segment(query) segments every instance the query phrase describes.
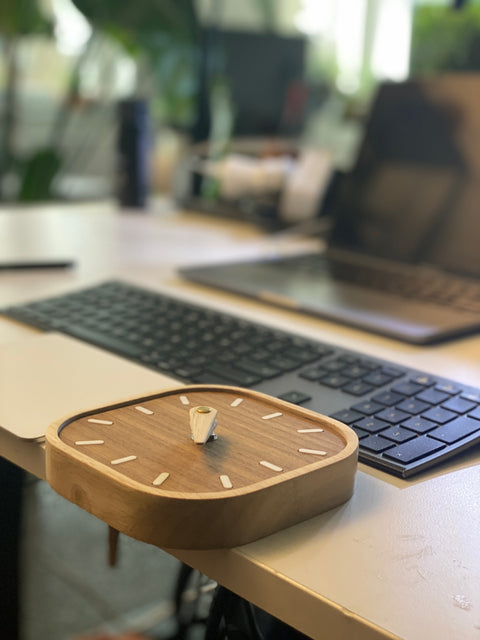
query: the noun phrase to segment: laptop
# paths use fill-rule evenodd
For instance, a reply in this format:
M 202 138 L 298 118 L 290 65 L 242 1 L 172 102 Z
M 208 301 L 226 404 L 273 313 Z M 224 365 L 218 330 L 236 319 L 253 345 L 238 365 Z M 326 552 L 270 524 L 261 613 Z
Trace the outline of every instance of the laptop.
M 181 275 L 191 281 L 223 289 L 415 344 L 429 344 L 473 333 L 480 329 L 480 74 L 450 74 L 443 76 L 380 85 L 374 99 L 356 161 L 351 171 L 343 177 L 329 205 L 332 226 L 326 249 L 313 254 L 225 264 L 192 265 L 182 269 Z

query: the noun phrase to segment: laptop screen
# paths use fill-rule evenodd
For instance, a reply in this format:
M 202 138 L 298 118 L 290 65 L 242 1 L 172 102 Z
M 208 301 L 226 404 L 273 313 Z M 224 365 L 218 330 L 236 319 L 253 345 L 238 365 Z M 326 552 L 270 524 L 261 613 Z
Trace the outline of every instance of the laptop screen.
M 480 74 L 457 74 L 401 83 L 388 83 L 381 85 L 375 98 L 355 166 L 342 182 L 339 197 L 334 206 L 335 223 L 331 240 L 332 246 L 354 250 L 381 258 L 388 258 L 402 262 L 430 264 L 450 271 L 480 277 Z

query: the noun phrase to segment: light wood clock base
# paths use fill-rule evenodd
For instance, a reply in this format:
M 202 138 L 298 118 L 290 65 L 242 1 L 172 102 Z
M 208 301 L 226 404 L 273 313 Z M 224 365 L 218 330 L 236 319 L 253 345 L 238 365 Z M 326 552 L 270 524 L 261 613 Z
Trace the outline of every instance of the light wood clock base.
M 352 495 L 358 454 L 358 438 L 350 428 L 333 419 L 254 391 L 226 386 L 197 385 L 177 388 L 86 412 L 50 425 L 46 435 L 46 478 L 54 490 L 124 534 L 164 548 L 204 549 L 244 544 L 311 517 L 345 502 Z

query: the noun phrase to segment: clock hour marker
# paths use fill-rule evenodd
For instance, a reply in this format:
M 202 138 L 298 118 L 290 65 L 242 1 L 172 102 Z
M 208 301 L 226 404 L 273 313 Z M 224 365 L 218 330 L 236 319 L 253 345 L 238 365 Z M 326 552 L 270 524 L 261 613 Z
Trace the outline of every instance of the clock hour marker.
M 274 418 L 279 417 L 283 415 L 281 412 L 277 412 L 273 413 L 263 416 L 262 417 L 263 420 L 268 420 Z
M 235 407 L 239 406 L 243 401 L 243 398 L 236 398 L 236 399 L 232 401 L 230 406 Z
M 322 428 L 307 428 L 305 429 L 298 429 L 297 432 L 300 433 L 320 433 L 324 431 Z
M 129 455 L 131 456 L 128 456 L 113 460 L 111 462 L 112 465 L 116 465 L 125 463 L 136 459 L 138 457 L 134 455 Z
M 136 406 L 135 409 L 140 412 L 147 415 L 153 415 L 154 412 L 151 410 L 147 408 L 140 406 Z
M 77 441 L 76 440 L 75 445 L 81 446 L 82 445 L 97 445 L 104 444 L 104 440 L 85 440 L 83 441 Z
M 180 398 L 181 403 L 184 405 L 188 405 L 191 403 L 186 395 L 181 395 Z
M 107 425 L 113 425 L 113 421 L 101 419 L 93 418 L 89 418 L 87 421 L 90 423 L 94 424 Z
M 164 483 L 167 478 L 171 475 L 167 472 L 162 472 L 153 480 L 152 484 L 156 486 L 159 486 Z
M 279 472 L 283 471 L 283 468 L 276 465 L 270 462 L 263 460 L 259 462 L 261 463 L 259 464 L 269 469 L 274 471 Z
M 323 456 L 327 455 L 327 453 L 326 451 L 310 449 L 302 448 L 301 448 L 297 450 L 301 453 L 310 454 L 314 455 Z
M 220 475 L 220 480 L 222 484 L 225 489 L 229 489 L 233 488 L 233 485 L 228 475 Z

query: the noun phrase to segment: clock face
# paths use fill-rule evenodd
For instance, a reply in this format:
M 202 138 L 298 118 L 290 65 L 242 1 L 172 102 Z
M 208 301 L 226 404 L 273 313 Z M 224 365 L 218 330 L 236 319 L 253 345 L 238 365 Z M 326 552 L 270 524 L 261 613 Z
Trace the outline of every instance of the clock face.
M 103 520 L 115 529 L 135 538 L 165 548 L 206 549 L 244 544 L 339 505 L 353 494 L 359 440 L 352 430 L 333 419 L 251 390 L 224 386 L 194 385 L 170 390 L 84 413 L 50 426 L 46 433 L 46 476 L 49 483 L 58 493 Z
M 345 448 L 345 436 L 328 420 L 290 404 L 249 391 L 225 387 L 194 386 L 175 390 L 75 417 L 59 426 L 58 436 L 65 445 L 87 461 L 95 461 L 108 473 L 118 474 L 159 492 L 197 494 L 224 492 L 251 487 L 269 480 L 274 483 L 333 457 Z M 215 418 L 214 435 L 201 445 L 194 441 L 192 419 L 207 420 Z

